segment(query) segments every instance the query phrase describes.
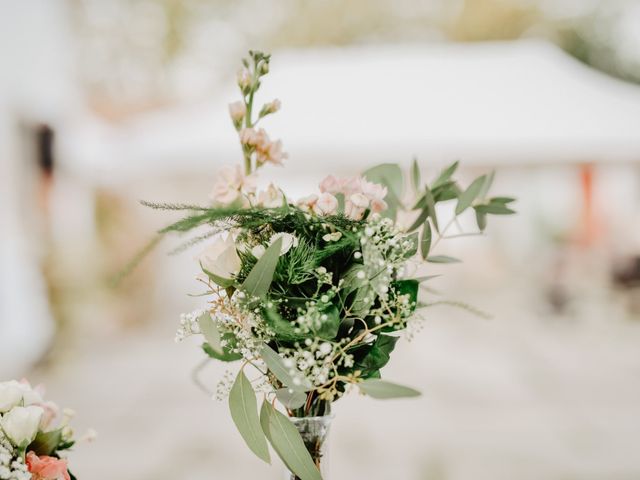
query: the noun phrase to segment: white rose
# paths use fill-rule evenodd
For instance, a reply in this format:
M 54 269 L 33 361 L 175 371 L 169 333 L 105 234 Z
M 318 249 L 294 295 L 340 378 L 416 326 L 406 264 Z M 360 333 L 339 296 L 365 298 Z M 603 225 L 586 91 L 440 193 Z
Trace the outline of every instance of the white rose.
M 0 414 L 10 410 L 14 407 L 22 403 L 23 395 L 23 391 L 18 381 L 14 380 L 0 383 Z
M 32 442 L 37 434 L 38 430 L 44 411 L 41 407 L 35 406 L 30 406 L 26 407 L 15 407 L 7 413 L 3 415 L 0 421 L 0 425 L 5 434 L 14 445 L 19 448 L 24 448 Z
M 237 253 L 235 244 L 230 234 L 225 240 L 219 239 L 205 250 L 199 258 L 202 268 L 216 276 L 225 279 L 231 279 L 238 273 L 241 267 L 241 261 Z
M 280 238 L 282 238 L 282 243 L 280 255 L 284 255 L 293 247 L 297 247 L 299 243 L 298 238 L 293 235 L 289 233 L 284 232 L 280 232 L 273 235 L 270 239 L 270 245 L 272 244 Z

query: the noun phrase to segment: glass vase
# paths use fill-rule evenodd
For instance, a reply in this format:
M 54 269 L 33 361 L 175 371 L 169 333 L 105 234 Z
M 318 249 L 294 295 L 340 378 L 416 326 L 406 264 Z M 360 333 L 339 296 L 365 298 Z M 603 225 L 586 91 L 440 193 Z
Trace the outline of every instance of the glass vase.
M 329 415 L 312 417 L 292 417 L 290 419 L 299 431 L 306 447 L 310 454 L 314 462 L 319 469 L 322 476 L 323 480 L 328 480 L 329 470 L 328 461 L 329 445 L 329 430 L 334 416 L 330 414 Z M 286 468 L 284 480 L 300 480 L 300 478 Z

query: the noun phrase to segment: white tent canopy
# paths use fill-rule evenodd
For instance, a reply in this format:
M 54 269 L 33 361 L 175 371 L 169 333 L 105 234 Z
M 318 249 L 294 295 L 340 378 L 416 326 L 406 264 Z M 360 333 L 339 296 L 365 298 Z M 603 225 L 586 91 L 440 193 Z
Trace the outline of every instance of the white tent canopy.
M 279 52 L 273 56 L 271 72 L 265 79 L 259 100 L 281 99 L 284 109 L 264 123 L 272 138 L 282 138 L 290 157 L 288 172 L 359 170 L 378 161 L 407 161 L 414 156 L 435 164 L 462 158 L 466 165 L 531 164 L 554 162 L 619 162 L 640 161 L 640 87 L 618 81 L 581 64 L 550 44 L 535 40 L 503 43 L 453 44 L 422 46 L 367 47 Z M 239 146 L 227 113 L 227 103 L 239 98 L 232 85 L 212 102 L 146 114 L 113 128 L 95 119 L 82 119 L 77 126 L 70 125 L 61 151 L 71 166 L 96 174 L 129 175 L 153 169 L 165 172 L 214 170 L 215 166 L 239 161 Z

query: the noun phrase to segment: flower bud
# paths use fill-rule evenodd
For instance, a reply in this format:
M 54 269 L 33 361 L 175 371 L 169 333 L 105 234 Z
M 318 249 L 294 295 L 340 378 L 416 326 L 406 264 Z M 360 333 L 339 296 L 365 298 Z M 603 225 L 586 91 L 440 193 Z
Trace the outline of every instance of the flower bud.
M 251 75 L 247 68 L 243 68 L 238 71 L 237 78 L 237 83 L 241 90 L 246 90 L 249 86 L 251 82 Z
M 246 106 L 244 102 L 240 101 L 237 101 L 229 104 L 229 114 L 235 125 L 236 124 L 240 123 L 244 118 L 246 114 Z
M 16 381 L 0 382 L 0 414 L 10 410 L 21 403 L 23 398 L 23 391 L 18 382 Z

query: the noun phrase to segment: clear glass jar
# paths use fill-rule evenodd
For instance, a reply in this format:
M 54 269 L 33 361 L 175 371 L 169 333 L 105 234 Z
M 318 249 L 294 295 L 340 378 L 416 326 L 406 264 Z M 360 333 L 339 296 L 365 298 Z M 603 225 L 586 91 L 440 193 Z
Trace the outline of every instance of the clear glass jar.
M 299 431 L 304 442 L 314 462 L 318 467 L 321 473 L 323 480 L 328 480 L 329 470 L 328 463 L 329 445 L 329 430 L 334 416 L 330 414 L 329 415 L 312 417 L 292 417 L 290 419 Z M 294 474 L 286 469 L 284 480 L 301 480 Z

